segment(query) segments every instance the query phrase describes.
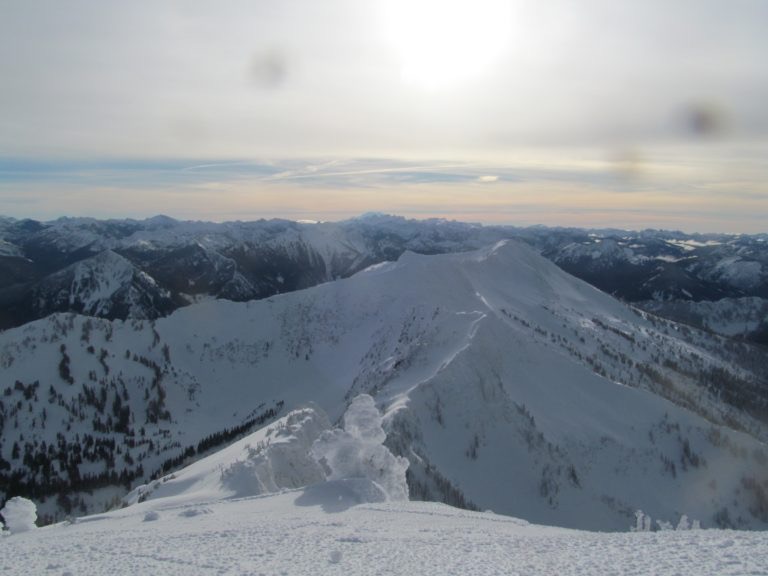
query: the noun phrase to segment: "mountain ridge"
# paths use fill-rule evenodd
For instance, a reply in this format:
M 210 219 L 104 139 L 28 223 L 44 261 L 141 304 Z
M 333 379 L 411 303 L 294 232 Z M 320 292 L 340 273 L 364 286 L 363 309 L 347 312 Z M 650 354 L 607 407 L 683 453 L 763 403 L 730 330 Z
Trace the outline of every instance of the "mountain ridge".
M 16 326 L 59 310 L 83 311 L 75 304 L 84 300 L 76 285 L 62 286 L 59 280 L 62 271 L 78 262 L 94 267 L 89 261 L 107 249 L 120 255 L 145 275 L 142 303 L 127 307 L 119 301 L 102 307 L 98 315 L 108 318 L 159 318 L 178 308 L 204 299 L 252 300 L 307 287 L 348 276 L 373 264 L 396 259 L 405 251 L 432 254 L 472 250 L 506 239 L 524 240 L 563 269 L 624 300 L 665 313 L 666 307 L 654 307 L 653 302 L 693 302 L 750 297 L 762 299 L 745 314 L 753 314 L 768 301 L 768 259 L 765 235 L 684 234 L 680 232 L 649 230 L 638 232 L 535 227 L 489 226 L 436 219 L 418 221 L 378 214 L 340 222 L 302 223 L 285 220 L 222 223 L 179 221 L 165 216 L 143 220 L 99 220 L 91 218 L 67 218 L 45 223 L 5 219 L 0 227 L 0 329 Z M 768 318 L 762 317 L 760 323 L 738 336 L 762 342 L 768 330 Z M 700 315 L 693 313 L 686 315 L 699 327 L 708 328 L 706 319 L 699 321 Z M 121 294 L 135 290 L 131 280 L 125 280 Z M 68 309 L 61 303 L 74 302 Z
M 667 519 L 684 512 L 709 525 L 761 527 L 768 521 L 759 507 L 768 477 L 763 462 L 767 426 L 764 375 L 748 363 L 751 347 L 669 322 L 633 309 L 564 272 L 523 243 L 508 240 L 474 252 L 428 256 L 407 252 L 396 262 L 368 268 L 349 278 L 252 302 L 207 301 L 182 308 L 159 320 L 111 321 L 61 313 L 0 334 L 0 362 L 9 380 L 19 380 L 3 392 L 2 455 L 19 487 L 40 491 L 44 514 L 61 514 L 62 506 L 52 496 L 63 489 L 84 508 L 94 510 L 121 493 L 114 486 L 148 480 L 153 471 L 168 471 L 198 454 L 206 438 L 233 438 L 251 422 L 267 423 L 281 412 L 312 400 L 337 419 L 353 395 L 371 393 L 385 414 L 390 449 L 410 460 L 409 484 L 415 497 L 491 509 L 547 523 L 605 529 L 623 529 L 637 508 Z M 89 497 L 70 478 L 76 467 L 78 476 L 96 475 L 105 485 Z M 713 480 L 715 486 L 685 500 L 689 484 L 705 486 Z M 71 459 L 75 444 L 87 446 L 80 463 Z

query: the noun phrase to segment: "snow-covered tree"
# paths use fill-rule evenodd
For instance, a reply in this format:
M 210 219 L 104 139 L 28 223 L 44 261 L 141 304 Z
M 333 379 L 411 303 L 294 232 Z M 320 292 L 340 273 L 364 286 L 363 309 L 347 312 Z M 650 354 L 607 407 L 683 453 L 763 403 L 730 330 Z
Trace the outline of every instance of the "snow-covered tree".
M 692 523 L 691 530 L 700 530 L 701 528 L 701 526 L 700 521 L 695 519 Z
M 657 520 L 657 525 L 659 530 L 662 531 L 672 531 L 673 529 L 671 522 L 661 520 Z
M 383 444 L 386 434 L 382 427 L 381 416 L 371 395 L 361 394 L 353 400 L 344 416 L 344 429 L 336 429 L 324 432 L 313 444 L 310 453 L 321 465 L 325 471 L 328 480 L 339 480 L 349 478 L 365 478 L 376 484 L 389 500 L 408 500 L 408 490 L 405 474 L 408 464 L 407 459 L 393 455 Z
M 645 515 L 644 520 L 644 525 L 643 530 L 647 532 L 651 531 L 652 524 L 652 520 L 651 516 L 647 515 Z
M 635 513 L 636 523 L 634 527 L 630 527 L 632 531 L 641 532 L 650 532 L 652 528 L 652 520 L 650 516 L 645 514 L 643 511 L 638 509 Z
M 635 526 L 631 527 L 631 531 L 639 532 L 643 531 L 643 523 L 644 513 L 640 510 L 636 510 L 635 513 L 636 521 Z

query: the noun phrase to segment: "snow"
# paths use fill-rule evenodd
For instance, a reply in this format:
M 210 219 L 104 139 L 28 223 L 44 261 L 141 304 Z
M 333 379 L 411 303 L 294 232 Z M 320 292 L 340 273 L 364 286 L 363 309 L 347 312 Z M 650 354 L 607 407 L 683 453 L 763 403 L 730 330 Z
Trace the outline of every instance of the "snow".
M 105 313 L 103 308 L 109 308 L 112 304 L 111 300 L 116 292 L 129 282 L 137 272 L 130 262 L 110 250 L 106 250 L 94 257 L 77 263 L 72 266 L 73 275 L 71 288 L 69 292 L 71 306 L 76 298 L 80 299 L 84 310 L 93 315 L 100 315 Z M 66 271 L 59 274 L 67 274 Z
M 681 248 L 686 251 L 694 250 L 697 248 L 704 247 L 717 246 L 722 244 L 722 242 L 713 240 L 700 241 L 692 239 L 681 240 L 679 239 L 666 239 L 667 243 Z
M 666 531 L 649 532 L 651 518 L 638 511 L 636 522 L 639 529 L 615 533 L 590 532 L 536 525 L 513 517 L 464 510 L 437 503 L 386 498 L 380 484 L 335 467 L 337 479 L 313 481 L 308 474 L 303 477 L 310 485 L 266 494 L 254 490 L 244 497 L 227 485 L 225 474 L 240 462 L 256 476 L 275 466 L 303 468 L 310 442 L 329 424 L 316 407 L 303 408 L 160 481 L 144 500 L 115 511 L 71 520 L 23 534 L 18 530 L 0 541 L 0 570 L 7 576 L 34 574 L 131 576 L 135 574 L 220 576 L 248 574 L 332 575 L 343 574 L 442 575 L 446 574 L 495 575 L 587 576 L 608 574 L 719 575 L 768 574 L 768 533 L 691 529 L 687 516 L 679 519 L 677 532 L 666 522 L 658 522 Z M 361 395 L 352 400 L 344 418 L 346 442 L 357 441 L 354 458 L 364 457 L 386 438 L 372 397 Z M 325 431 L 314 445 L 327 455 L 339 455 L 339 443 Z M 264 468 L 246 465 L 256 460 L 247 454 L 255 441 L 262 445 Z M 19 516 L 29 517 L 30 502 Z
M 129 316 L 133 318 L 144 318 L 151 310 L 145 300 L 152 300 L 151 293 L 160 298 L 168 298 L 171 294 L 158 286 L 154 278 L 134 266 L 130 261 L 111 250 L 103 250 L 93 256 L 83 259 L 48 276 L 40 286 L 38 296 L 39 304 L 43 309 L 46 305 L 81 311 L 85 314 L 104 317 L 109 317 L 117 308 L 126 308 Z
M 758 285 L 762 280 L 764 271 L 760 262 L 756 261 L 746 261 L 737 256 L 732 256 L 723 259 L 718 262 L 711 272 L 711 276 L 726 281 L 736 287 L 746 289 L 752 288 Z
M 154 322 L 109 322 L 61 314 L 0 334 L 0 363 L 8 382 L 43 383 L 36 396 L 10 388 L 7 404 L 12 410 L 2 438 L 3 457 L 21 468 L 21 458 L 11 459 L 12 443 L 55 443 L 59 431 L 72 443 L 77 434 L 93 433 L 92 421 L 105 415 L 78 401 L 91 372 L 104 382 L 108 408 L 124 382 L 144 445 L 127 446 L 126 435 L 112 431 L 96 435 L 113 439 L 145 467 L 140 485 L 166 461 L 209 435 L 242 423 L 280 402 L 290 411 L 313 401 L 334 421 L 343 415 L 349 398 L 367 392 L 382 412 L 389 450 L 410 460 L 411 496 L 440 500 L 449 497 L 538 523 L 603 530 L 626 530 L 639 507 L 655 517 L 674 522 L 684 513 L 708 528 L 716 525 L 716 515 L 724 509 L 738 527 L 764 528 L 767 522 L 753 513 L 753 494 L 744 489 L 743 480 L 754 476 L 764 449 L 765 427 L 663 365 L 666 359 L 692 371 L 713 367 L 733 373 L 712 337 L 698 333 L 688 336 L 647 316 L 642 318 L 620 302 L 565 273 L 531 249 L 514 241 L 471 253 L 424 257 L 407 251 L 397 262 L 343 280 L 255 302 L 202 302 Z M 166 476 L 155 493 L 180 496 L 187 489 L 235 498 L 298 485 L 284 482 L 284 472 L 271 477 L 257 437 L 236 447 L 238 464 L 224 466 L 236 481 L 227 484 L 221 469 Z M 153 393 L 151 361 L 160 368 L 170 421 L 147 422 L 144 395 Z M 660 396 L 636 366 L 649 366 L 671 380 L 687 402 L 686 408 Z M 66 346 L 74 386 L 60 380 L 61 346 Z M 709 465 L 694 466 L 685 461 L 684 442 Z M 80 474 L 102 472 L 103 460 L 83 463 Z M 87 500 L 93 511 L 123 493 Z M 38 505 L 41 514 L 52 514 L 56 497 Z M 48 400 L 47 383 L 54 383 L 62 402 Z M 339 485 L 351 500 L 356 487 L 348 482 Z M 734 432 L 722 424 L 733 421 L 749 433 Z M 123 458 L 116 458 L 117 472 L 127 468 Z M 48 426 L 39 426 L 45 408 Z
M 0 512 L 5 521 L 6 528 L 13 534 L 25 532 L 35 529 L 37 517 L 36 506 L 31 500 L 18 496 L 9 499 Z
M 0 542 L 0 570 L 4 575 L 53 574 L 131 575 L 138 574 L 175 575 L 230 575 L 253 574 L 328 575 L 346 574 L 443 575 L 447 574 L 496 575 L 586 576 L 612 574 L 688 574 L 725 576 L 768 573 L 768 534 L 714 530 L 653 532 L 596 533 L 537 526 L 514 518 L 461 510 L 437 503 L 395 502 L 336 505 L 344 494 L 332 489 L 320 495 L 314 489 L 302 489 L 271 496 L 231 500 L 170 503 L 159 500 L 6 538 Z
M 329 480 L 361 479 L 370 480 L 385 500 L 408 500 L 408 489 L 405 473 L 408 467 L 407 459 L 393 455 L 383 444 L 386 437 L 379 412 L 372 397 L 366 394 L 360 394 L 352 401 L 344 416 L 344 430 L 337 429 L 326 431 L 316 440 L 311 449 L 311 455 L 326 469 Z
M 667 255 L 657 255 L 652 259 L 671 263 L 678 262 L 685 259 L 686 258 Z
M 147 485 L 138 486 L 122 500 L 127 504 L 162 498 L 230 498 L 252 496 L 278 491 L 285 488 L 296 488 L 323 480 L 324 476 L 322 469 L 308 454 L 311 447 L 322 431 L 329 428 L 330 424 L 324 411 L 309 407 L 291 412 L 271 425 L 261 429 L 232 444 L 226 448 L 196 462 L 180 471 L 168 475 Z
M 195 304 L 203 302 L 213 301 L 217 299 L 216 295 L 211 295 L 206 293 L 194 294 L 182 293 L 179 293 L 179 295 L 190 304 Z
M 641 254 L 637 254 L 631 247 L 619 242 L 612 238 L 599 239 L 591 237 L 591 241 L 587 243 L 572 243 L 564 247 L 560 253 L 556 256 L 556 261 L 561 262 L 571 261 L 575 262 L 581 259 L 590 259 L 600 266 L 607 266 L 612 262 L 617 262 L 625 261 L 636 265 L 647 261 L 649 257 Z
M 23 253 L 16 245 L 12 244 L 1 238 L 0 239 L 0 257 L 23 257 Z

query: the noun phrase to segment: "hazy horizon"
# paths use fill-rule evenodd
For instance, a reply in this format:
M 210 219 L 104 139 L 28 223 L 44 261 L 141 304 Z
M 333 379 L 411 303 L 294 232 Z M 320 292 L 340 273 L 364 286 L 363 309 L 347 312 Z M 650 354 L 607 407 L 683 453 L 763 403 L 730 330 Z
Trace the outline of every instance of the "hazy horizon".
M 0 218 L 8 218 L 20 222 L 27 220 L 48 224 L 61 220 L 92 220 L 104 222 L 125 220 L 129 221 L 142 222 L 159 218 L 166 218 L 181 223 L 222 224 L 230 224 L 235 223 L 246 224 L 254 222 L 275 220 L 307 225 L 321 224 L 334 224 L 373 217 L 393 218 L 416 222 L 441 221 L 485 227 L 506 226 L 513 228 L 578 229 L 591 232 L 596 231 L 644 232 L 649 231 L 680 233 L 689 235 L 714 236 L 722 235 L 733 236 L 767 236 L 768 232 L 727 232 L 715 230 L 696 231 L 671 228 L 637 227 L 633 228 L 618 226 L 592 226 L 527 223 L 480 222 L 482 221 L 432 216 L 416 217 L 374 210 L 340 218 L 319 220 L 276 215 L 268 215 L 246 219 L 242 218 L 222 219 L 189 218 L 167 213 L 158 213 L 146 215 L 121 217 L 117 216 L 106 217 L 66 214 L 48 218 L 35 218 L 27 216 L 14 216 L 7 214 L 0 214 Z

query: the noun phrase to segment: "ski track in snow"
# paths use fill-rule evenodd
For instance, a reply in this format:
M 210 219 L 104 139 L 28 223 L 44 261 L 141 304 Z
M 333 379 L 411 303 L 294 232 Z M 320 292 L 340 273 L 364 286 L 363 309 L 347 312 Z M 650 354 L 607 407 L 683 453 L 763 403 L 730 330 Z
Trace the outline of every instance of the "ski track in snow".
M 324 512 L 322 505 L 305 505 L 306 492 L 299 490 L 272 496 L 220 501 L 204 505 L 160 506 L 161 501 L 144 503 L 115 512 L 0 539 L 0 568 L 3 574 L 99 574 L 216 575 L 391 574 L 540 575 L 641 574 L 710 574 L 727 575 L 768 574 L 768 536 L 763 533 L 712 530 L 646 533 L 595 533 L 531 525 L 519 520 L 490 513 L 474 513 L 434 503 L 411 502 L 357 505 L 337 513 Z

